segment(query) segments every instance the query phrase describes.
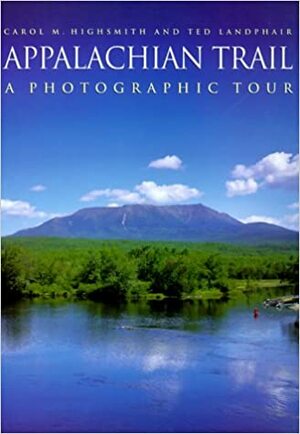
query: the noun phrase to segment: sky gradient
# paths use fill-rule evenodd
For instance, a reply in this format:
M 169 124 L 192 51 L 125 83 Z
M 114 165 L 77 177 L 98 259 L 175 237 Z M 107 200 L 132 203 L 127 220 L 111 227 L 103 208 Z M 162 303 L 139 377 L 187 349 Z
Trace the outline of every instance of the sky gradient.
M 245 221 L 264 220 L 295 228 L 297 219 L 298 127 L 298 21 L 297 2 L 205 2 L 189 3 L 137 2 L 3 2 L 2 7 L 2 28 L 43 28 L 46 36 L 2 36 L 2 65 L 12 44 L 21 52 L 23 45 L 63 45 L 68 49 L 79 44 L 85 51 L 96 44 L 104 49 L 112 45 L 172 45 L 176 51 L 181 46 L 243 45 L 250 51 L 259 44 L 266 51 L 270 45 L 286 46 L 295 68 L 291 71 L 233 70 L 218 71 L 214 64 L 208 64 L 200 71 L 194 68 L 179 72 L 171 68 L 165 71 L 119 71 L 94 69 L 90 71 L 42 71 L 36 65 L 31 71 L 2 70 L 2 90 L 11 81 L 15 87 L 15 94 L 2 94 L 2 202 L 3 215 L 2 232 L 5 236 L 19 229 L 33 226 L 54 216 L 67 214 L 88 206 L 114 206 L 129 203 L 152 203 L 156 204 L 201 203 Z M 111 92 L 101 95 L 90 92 L 85 95 L 78 91 L 66 96 L 58 90 L 54 95 L 44 94 L 40 89 L 33 95 L 28 94 L 28 81 L 35 81 L 41 86 L 44 81 L 55 81 L 57 86 L 66 81 L 112 82 L 123 81 L 128 87 L 133 80 L 144 86 L 148 83 L 176 82 L 219 81 L 221 90 L 217 96 L 208 93 L 180 95 L 175 92 L 168 94 L 132 95 L 129 90 L 120 96 Z M 263 91 L 254 96 L 246 92 L 236 95 L 231 86 L 232 81 L 258 82 L 263 86 L 266 81 L 276 82 L 279 90 L 285 81 L 293 83 L 294 95 L 279 92 L 269 96 Z M 69 36 L 69 28 L 147 28 L 147 36 Z M 218 28 L 267 28 L 291 28 L 294 36 L 218 36 Z M 175 27 L 181 30 L 180 36 L 153 37 L 154 28 Z M 191 28 L 211 28 L 211 36 L 187 36 L 185 30 Z M 56 37 L 47 35 L 55 27 L 62 28 L 66 34 Z

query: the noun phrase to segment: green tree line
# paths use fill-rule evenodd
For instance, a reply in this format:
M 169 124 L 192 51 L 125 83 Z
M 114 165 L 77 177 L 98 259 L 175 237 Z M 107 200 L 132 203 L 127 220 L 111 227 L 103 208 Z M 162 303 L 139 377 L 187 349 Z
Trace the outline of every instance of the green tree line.
M 36 250 L 15 242 L 3 242 L 2 251 L 2 299 L 3 303 L 25 296 L 30 297 L 41 296 L 58 297 L 56 296 L 101 299 L 119 299 L 130 297 L 154 296 L 158 294 L 169 297 L 191 296 L 202 291 L 217 290 L 226 295 L 235 281 L 255 281 L 263 279 L 277 279 L 288 283 L 296 287 L 298 280 L 298 258 L 296 254 L 267 251 L 262 255 L 254 249 L 238 252 L 217 248 L 207 248 L 199 244 L 197 250 L 193 244 L 173 247 L 162 243 L 135 243 L 128 248 L 116 242 L 109 245 L 90 246 L 74 245 L 70 248 Z

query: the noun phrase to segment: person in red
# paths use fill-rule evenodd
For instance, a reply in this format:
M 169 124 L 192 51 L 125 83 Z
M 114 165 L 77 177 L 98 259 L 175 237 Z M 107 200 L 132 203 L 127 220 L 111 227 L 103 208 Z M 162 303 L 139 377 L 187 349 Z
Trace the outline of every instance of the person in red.
M 253 311 L 253 315 L 255 319 L 258 318 L 259 314 L 259 311 L 257 307 L 255 307 Z

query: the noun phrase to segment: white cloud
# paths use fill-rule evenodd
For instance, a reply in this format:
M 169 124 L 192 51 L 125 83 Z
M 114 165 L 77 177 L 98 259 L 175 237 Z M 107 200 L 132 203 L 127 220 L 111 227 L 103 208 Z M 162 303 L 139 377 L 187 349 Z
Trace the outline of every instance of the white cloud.
M 296 214 L 290 214 L 282 216 L 284 217 L 278 218 L 273 217 L 258 215 L 252 215 L 240 220 L 244 223 L 255 223 L 260 222 L 277 225 L 280 226 L 290 229 L 294 230 L 298 230 L 299 228 L 299 217 L 298 213 L 294 213 Z
M 274 187 L 282 187 L 292 189 L 297 188 L 299 169 L 299 154 L 294 155 L 290 153 L 280 152 L 276 152 L 266 156 L 253 165 L 247 166 L 240 164 L 236 165 L 232 172 L 232 176 L 236 181 L 229 181 L 226 183 L 228 196 L 232 197 L 241 194 L 251 194 L 256 192 L 259 188 L 267 186 Z M 247 185 L 242 183 L 242 181 L 248 181 L 252 179 L 251 183 L 254 187 L 253 181 L 257 184 L 257 188 L 247 189 Z M 244 185 L 246 193 L 239 193 L 244 190 Z
M 106 191 L 110 191 L 108 189 L 106 190 L 93 190 L 84 195 L 80 198 L 80 201 L 87 202 L 94 201 L 98 198 L 106 195 Z
M 289 205 L 288 206 L 289 209 L 299 209 L 299 202 L 295 202 Z
M 299 229 L 299 215 L 298 213 L 294 213 L 294 214 L 285 215 L 280 221 L 280 225 L 281 225 L 288 228 L 293 229 L 298 231 Z
M 231 197 L 239 195 L 247 195 L 255 193 L 258 190 L 259 186 L 256 181 L 252 178 L 250 178 L 245 180 L 243 179 L 239 179 L 231 181 L 226 181 L 227 195 L 229 197 Z
M 232 172 L 232 177 L 235 178 L 246 178 L 246 179 L 252 176 L 253 176 L 253 174 L 252 170 L 248 168 L 245 165 L 239 164 L 235 166 Z
M 3 214 L 14 216 L 19 216 L 31 218 L 43 218 L 47 217 L 47 213 L 43 211 L 37 211 L 36 207 L 25 201 L 17 200 L 16 201 L 7 199 L 2 199 L 1 202 L 1 210 Z
M 182 166 L 182 161 L 178 156 L 174 155 L 168 155 L 164 157 L 153 161 L 149 163 L 148 168 L 164 169 L 178 170 L 183 167 Z
M 87 202 L 94 201 L 99 197 L 103 196 L 103 190 L 93 190 L 89 192 L 82 196 L 81 195 L 80 201 Z
M 107 207 L 112 208 L 116 208 L 120 206 L 118 203 L 109 203 L 108 202 Z
M 30 191 L 36 192 L 40 192 L 45 191 L 47 187 L 41 184 L 39 184 L 32 186 L 30 189 Z
M 186 201 L 195 198 L 199 197 L 203 194 L 199 190 L 195 188 L 191 188 L 187 186 L 182 184 L 162 185 L 158 185 L 152 181 L 144 181 L 139 185 L 134 188 L 140 193 L 146 202 L 157 204 L 165 204 L 185 202 Z
M 36 207 L 25 201 L 19 200 L 1 199 L 1 213 L 4 215 L 10 216 L 45 220 L 66 215 L 67 214 L 50 213 L 43 211 L 38 210 Z
M 82 196 L 80 200 L 84 202 L 89 202 L 94 201 L 100 197 L 105 197 L 117 201 L 124 203 L 141 203 L 142 199 L 138 193 L 123 189 L 103 189 L 101 190 L 93 190 Z
M 276 218 L 266 216 L 258 215 L 252 215 L 240 220 L 244 223 L 254 223 L 261 222 L 271 224 L 279 225 L 280 220 Z
M 140 184 L 135 186 L 133 190 L 117 189 L 111 189 L 93 190 L 84 195 L 80 199 L 81 201 L 86 202 L 94 201 L 100 197 L 105 197 L 111 200 L 113 204 L 141 204 L 145 203 L 156 204 L 170 204 L 184 202 L 201 196 L 203 194 L 197 189 L 181 184 L 159 185 L 152 181 L 144 181 Z
M 145 201 L 140 196 L 138 192 L 121 189 L 112 189 L 107 196 L 123 203 L 142 203 Z

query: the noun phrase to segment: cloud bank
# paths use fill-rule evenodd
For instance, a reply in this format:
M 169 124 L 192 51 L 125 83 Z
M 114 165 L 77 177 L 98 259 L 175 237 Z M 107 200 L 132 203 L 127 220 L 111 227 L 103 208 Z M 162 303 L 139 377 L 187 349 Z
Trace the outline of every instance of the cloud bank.
M 133 190 L 119 189 L 107 189 L 93 190 L 87 193 L 79 199 L 83 202 L 91 202 L 96 200 L 101 197 L 109 198 L 110 206 L 117 206 L 121 204 L 155 204 L 159 205 L 166 204 L 173 204 L 185 202 L 189 200 L 201 197 L 203 193 L 199 190 L 195 188 L 192 188 L 183 184 L 159 185 L 152 181 L 143 181 L 142 183 L 135 186 Z
M 299 170 L 299 154 L 294 155 L 290 153 L 280 152 L 276 152 L 266 156 L 253 165 L 247 166 L 240 164 L 236 165 L 233 170 L 232 173 L 233 180 L 226 182 L 227 195 L 229 197 L 253 194 L 263 187 L 283 188 L 292 189 L 297 189 Z
M 48 216 L 46 212 L 42 211 L 38 211 L 35 206 L 32 205 L 28 202 L 19 200 L 1 199 L 1 210 L 3 214 L 14 216 L 18 216 L 32 218 L 44 218 Z
M 244 223 L 255 223 L 259 222 L 277 225 L 280 226 L 297 231 L 298 231 L 299 227 L 299 218 L 298 214 L 294 214 L 292 215 L 285 215 L 281 218 L 277 218 L 266 216 L 253 215 L 240 220 Z
M 4 216 L 6 215 L 10 216 L 30 218 L 35 219 L 35 218 L 40 219 L 48 219 L 56 217 L 60 217 L 65 214 L 50 213 L 43 211 L 38 210 L 35 206 L 26 201 L 19 200 L 1 199 L 1 212 Z
M 244 223 L 255 223 L 260 222 L 277 225 L 280 226 L 297 231 L 299 230 L 299 212 L 291 214 L 286 214 L 282 217 L 273 217 L 261 215 L 252 215 L 240 220 Z M 289 205 L 288 208 L 292 208 Z

